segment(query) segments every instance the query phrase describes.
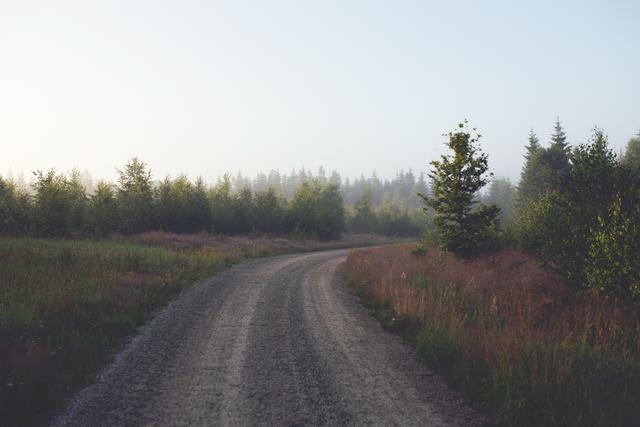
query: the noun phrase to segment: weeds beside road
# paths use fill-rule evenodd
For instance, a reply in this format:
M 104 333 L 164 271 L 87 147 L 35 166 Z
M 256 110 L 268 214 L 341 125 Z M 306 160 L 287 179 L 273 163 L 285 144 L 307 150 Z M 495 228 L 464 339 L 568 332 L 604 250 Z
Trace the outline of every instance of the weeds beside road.
M 255 238 L 202 235 L 180 235 L 156 232 L 104 241 L 22 239 L 0 239 L 0 425 L 45 425 L 69 396 L 82 385 L 91 381 L 95 373 L 108 361 L 119 344 L 159 308 L 196 281 L 235 263 L 256 257 L 342 246 L 372 244 L 378 240 L 370 236 L 352 236 L 341 242 L 292 241 L 280 238 Z
M 490 411 L 500 425 L 634 425 L 640 417 L 640 311 L 637 306 L 625 305 L 610 299 L 601 299 L 576 294 L 522 253 L 511 251 L 475 260 L 465 261 L 432 249 L 423 254 L 412 254 L 413 245 L 406 244 L 355 251 L 347 258 L 346 273 L 350 284 L 386 326 L 403 334 L 429 365 L 442 374 L 454 386 L 465 391 Z

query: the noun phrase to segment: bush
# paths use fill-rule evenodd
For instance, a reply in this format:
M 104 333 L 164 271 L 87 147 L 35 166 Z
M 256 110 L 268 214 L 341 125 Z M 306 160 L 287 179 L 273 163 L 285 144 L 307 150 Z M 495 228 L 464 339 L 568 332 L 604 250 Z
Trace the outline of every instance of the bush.
M 640 298 L 640 237 L 640 205 L 636 205 L 631 212 L 624 212 L 621 197 L 618 195 L 610 206 L 607 218 L 598 216 L 598 230 L 594 233 L 586 266 L 587 287 L 601 292 L 612 293 L 623 297 Z

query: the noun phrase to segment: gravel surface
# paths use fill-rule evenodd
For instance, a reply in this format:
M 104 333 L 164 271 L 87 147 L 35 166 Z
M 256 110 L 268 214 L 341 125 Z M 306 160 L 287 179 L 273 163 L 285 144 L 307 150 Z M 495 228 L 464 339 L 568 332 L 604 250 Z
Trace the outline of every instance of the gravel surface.
M 70 402 L 67 413 L 55 420 L 54 425 L 94 426 L 99 425 L 355 425 L 479 425 L 484 419 L 421 363 L 411 349 L 398 337 L 384 331 L 342 283 L 335 272 L 345 258 L 347 250 L 326 252 L 264 259 L 235 267 L 197 284 L 179 297 L 141 330 L 102 373 L 97 383 L 83 390 Z

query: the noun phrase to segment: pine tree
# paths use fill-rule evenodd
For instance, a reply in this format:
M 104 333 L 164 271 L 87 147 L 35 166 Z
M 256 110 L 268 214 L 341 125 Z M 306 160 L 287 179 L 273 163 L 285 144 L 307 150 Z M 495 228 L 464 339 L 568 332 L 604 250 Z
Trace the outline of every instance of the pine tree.
M 351 228 L 353 231 L 364 232 L 374 232 L 376 227 L 376 217 L 372 207 L 371 194 L 372 196 L 371 188 L 367 188 L 359 200 L 354 204 L 354 215 L 351 222 Z
M 481 151 L 477 144 L 481 135 L 475 133 L 475 129 L 469 130 L 466 119 L 456 130 L 449 133 L 447 145 L 454 153 L 447 155 L 442 155 L 440 160 L 432 161 L 433 170 L 429 173 L 432 183 L 432 198 L 423 194 L 419 195 L 427 206 L 435 210 L 435 221 L 438 231 L 440 246 L 444 249 L 465 257 L 476 255 L 488 248 L 497 226 L 498 207 L 479 204 L 477 200 L 477 192 L 488 183 L 488 156 Z
M 567 153 L 570 151 L 570 147 L 567 141 L 567 137 L 565 132 L 561 124 L 559 117 L 558 117 L 554 125 L 554 131 L 551 136 L 551 148 L 556 147 Z
M 539 138 L 531 127 L 529 134 L 528 140 L 528 144 L 525 148 L 527 152 L 524 156 L 525 160 L 529 160 L 534 154 L 542 149 L 542 148 L 539 142 Z
M 529 133 L 528 144 L 525 148 L 527 153 L 524 156 L 525 162 L 521 171 L 521 176 L 518 188 L 518 205 L 523 206 L 529 201 L 535 198 L 541 193 L 542 187 L 539 178 L 540 162 L 541 154 L 544 150 L 540 144 L 537 135 L 532 128 Z

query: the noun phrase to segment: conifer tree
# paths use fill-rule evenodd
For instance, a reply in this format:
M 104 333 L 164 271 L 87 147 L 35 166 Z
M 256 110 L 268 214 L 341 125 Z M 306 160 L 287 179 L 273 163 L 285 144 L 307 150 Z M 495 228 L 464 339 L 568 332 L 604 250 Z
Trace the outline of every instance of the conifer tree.
M 539 138 L 531 127 L 528 138 L 528 144 L 525 148 L 527 152 L 524 156 L 525 160 L 529 160 L 534 154 L 542 149 L 542 148 L 539 142 Z
M 529 133 L 528 144 L 525 148 L 526 152 L 524 156 L 525 162 L 522 168 L 520 182 L 518 188 L 518 194 L 517 201 L 519 206 L 523 206 L 529 201 L 537 197 L 542 190 L 542 186 L 540 182 L 540 174 L 539 174 L 541 154 L 544 150 L 540 144 L 539 139 L 532 128 Z
M 556 147 L 560 149 L 566 153 L 568 153 L 570 150 L 569 144 L 567 142 L 567 136 L 561 124 L 559 117 L 558 117 L 554 125 L 554 131 L 551 136 L 551 148 Z
M 474 256 L 487 249 L 497 228 L 498 207 L 479 204 L 477 200 L 477 192 L 486 185 L 491 174 L 487 174 L 488 168 L 488 156 L 481 151 L 477 144 L 480 137 L 475 128 L 469 129 L 466 119 L 455 131 L 449 132 L 447 145 L 453 154 L 442 155 L 440 160 L 432 161 L 433 170 L 429 173 L 432 183 L 432 198 L 419 193 L 426 206 L 435 209 L 435 223 L 437 227 L 440 246 L 444 249 L 465 257 Z

